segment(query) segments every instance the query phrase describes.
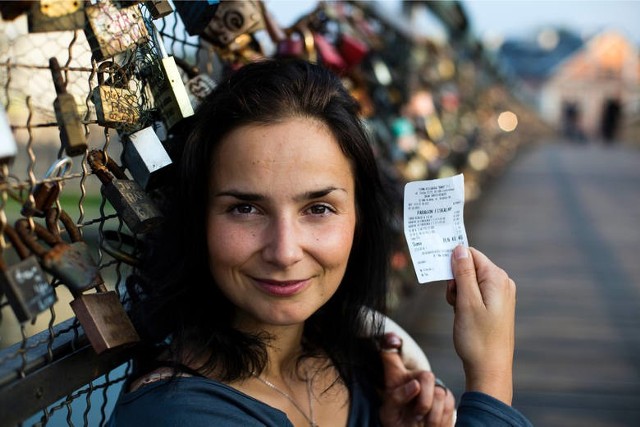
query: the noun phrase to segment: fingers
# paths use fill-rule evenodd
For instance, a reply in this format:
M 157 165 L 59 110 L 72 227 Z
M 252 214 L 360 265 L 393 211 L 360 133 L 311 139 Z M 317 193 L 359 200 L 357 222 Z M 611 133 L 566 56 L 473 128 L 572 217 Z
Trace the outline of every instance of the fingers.
M 474 262 L 474 258 L 470 250 L 462 245 L 458 245 L 454 250 L 452 257 L 452 269 L 455 281 L 455 304 L 463 303 L 468 304 L 475 301 L 481 300 L 481 296 L 476 275 L 476 268 Z
M 409 373 L 404 364 L 400 355 L 402 344 L 402 340 L 394 333 L 386 333 L 383 337 L 380 343 L 381 351 L 381 356 L 384 372 L 384 380 L 385 388 L 390 389 L 395 389 L 405 383 L 410 379 Z

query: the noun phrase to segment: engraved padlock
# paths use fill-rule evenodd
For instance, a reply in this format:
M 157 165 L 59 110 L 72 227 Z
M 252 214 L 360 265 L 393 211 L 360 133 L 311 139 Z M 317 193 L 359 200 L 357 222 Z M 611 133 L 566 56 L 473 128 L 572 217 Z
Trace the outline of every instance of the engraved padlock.
M 215 88 L 216 84 L 212 78 L 209 75 L 201 73 L 197 66 L 192 66 L 182 59 L 177 57 L 175 59 L 178 66 L 186 73 L 188 80 L 185 84 L 194 111 Z
M 154 69 L 148 74 L 149 84 L 154 100 L 154 103 L 165 123 L 169 130 L 180 121 L 185 118 L 193 115 L 194 111 L 179 70 L 173 56 L 168 56 L 162 38 L 154 26 L 153 31 L 155 43 L 159 57 L 154 63 L 158 70 Z
M 258 0 L 247 0 L 241 1 L 221 0 L 217 7 L 213 18 L 201 33 L 201 37 L 220 47 L 226 47 L 242 34 L 249 34 L 265 28 L 262 13 L 262 9 Z
M 71 31 L 83 29 L 85 23 L 84 2 L 77 0 L 40 0 L 38 1 L 33 1 L 30 12 L 28 15 L 28 29 L 30 33 L 34 33 L 60 31 Z
M 159 19 L 164 17 L 172 13 L 173 13 L 173 9 L 170 3 L 166 0 L 145 0 L 145 5 L 149 11 L 151 15 L 152 19 Z
M 0 165 L 11 163 L 17 154 L 17 145 L 11 129 L 9 119 L 2 104 L 0 104 Z
M 45 213 L 47 228 L 36 222 L 33 223 L 33 231 L 31 231 L 29 220 L 23 218 L 18 220 L 15 225 L 16 230 L 24 242 L 39 259 L 43 268 L 67 286 L 73 295 L 75 295 L 104 283 L 99 271 L 97 264 L 93 258 L 89 246 L 81 238 L 78 228 L 65 211 L 51 208 Z M 62 222 L 71 242 L 64 241 L 59 233 L 57 224 L 58 220 Z M 43 246 L 40 241 L 45 242 L 50 248 Z
M 140 112 L 139 99 L 137 93 L 130 89 L 129 79 L 125 71 L 115 63 L 111 61 L 106 61 L 101 63 L 97 70 L 98 82 L 98 86 L 92 90 L 91 101 L 96 105 L 96 115 L 98 124 L 105 127 L 116 128 L 126 125 L 135 125 L 140 119 Z M 105 82 L 104 74 L 110 71 L 112 72 L 111 82 Z
M 139 337 L 118 296 L 115 291 L 106 291 L 106 287 L 100 286 L 97 293 L 86 293 L 78 295 L 70 304 L 96 354 L 101 354 L 106 351 L 130 346 L 140 341 Z
M 21 240 L 17 232 L 6 223 L 3 227 L 3 233 L 12 244 L 21 261 L 10 265 L 6 265 L 3 254 L 0 255 L 0 283 L 5 292 L 7 299 L 19 322 L 26 322 L 32 320 L 40 313 L 49 308 L 58 300 L 54 288 L 48 283 L 47 278 L 38 261 Z
M 102 0 L 96 3 L 86 6 L 87 24 L 84 29 L 88 41 L 91 47 L 94 59 L 101 61 L 131 49 L 148 41 L 149 35 L 138 5 L 119 8 L 112 0 Z
M 214 16 L 220 0 L 209 0 L 205 1 L 177 1 L 173 3 L 188 33 L 193 36 L 201 35 Z
M 57 200 L 63 185 L 62 179 L 66 176 L 72 165 L 72 159 L 68 157 L 62 157 L 52 164 L 43 177 L 43 181 L 35 185 L 29 197 L 21 209 L 21 214 L 25 216 L 31 216 L 44 217 L 46 212 Z
M 102 183 L 101 193 L 110 203 L 131 231 L 135 233 L 145 233 L 156 227 L 163 222 L 162 214 L 142 188 L 135 181 L 127 179 L 126 175 L 111 158 L 106 159 L 104 152 L 97 150 L 91 150 L 88 157 L 88 162 L 92 170 Z
M 52 57 L 49 61 L 49 67 L 51 71 L 57 96 L 53 104 L 58 125 L 60 132 L 60 136 L 63 147 L 67 155 L 71 157 L 84 154 L 87 148 L 87 143 L 84 126 L 79 115 L 77 105 L 74 98 L 66 89 L 66 83 L 63 79 L 59 64 L 56 58 Z
M 152 127 L 148 127 L 128 135 L 124 135 L 123 142 L 124 145 L 122 155 L 123 162 L 133 178 L 144 190 L 149 190 L 157 187 L 164 179 L 167 174 L 172 163 L 171 159 L 165 149 Z

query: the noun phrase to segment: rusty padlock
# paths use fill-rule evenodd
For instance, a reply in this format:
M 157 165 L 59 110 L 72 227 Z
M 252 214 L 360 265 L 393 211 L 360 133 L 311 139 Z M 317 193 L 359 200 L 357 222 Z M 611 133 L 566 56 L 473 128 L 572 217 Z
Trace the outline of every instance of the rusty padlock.
M 94 173 L 103 184 L 101 190 L 102 194 L 111 204 L 130 230 L 136 233 L 146 233 L 163 222 L 162 214 L 142 188 L 134 180 L 129 180 L 113 159 L 107 158 L 102 150 L 91 150 L 88 157 L 88 163 Z
M 0 283 L 5 292 L 8 301 L 19 321 L 24 322 L 32 320 L 41 312 L 49 308 L 58 300 L 54 288 L 48 283 L 46 275 L 35 257 L 24 244 L 15 230 L 10 225 L 6 224 L 2 227 L 4 236 L 8 237 L 21 261 L 10 265 L 5 264 L 4 254 L 0 254 Z
M 164 17 L 172 13 L 173 13 L 173 8 L 170 3 L 166 0 L 148 0 L 144 2 L 151 15 L 152 19 L 156 20 Z
M 21 219 L 16 224 L 16 230 L 27 246 L 39 257 L 44 268 L 64 283 L 70 290 L 74 298 L 70 304 L 84 330 L 89 341 L 97 354 L 116 348 L 131 345 L 139 341 L 139 337 L 115 291 L 108 291 L 99 273 L 97 265 L 91 256 L 89 248 L 80 238 L 79 232 L 75 224 L 65 212 L 53 208 L 46 212 L 47 228 L 35 222 L 34 234 L 29 231 L 29 220 Z M 72 243 L 65 243 L 56 230 L 58 219 L 63 223 Z M 38 237 L 51 246 L 49 251 L 36 241 Z M 86 294 L 82 292 L 94 287 L 98 292 Z
M 44 217 L 46 212 L 57 200 L 63 184 L 61 180 L 48 180 L 52 178 L 64 178 L 72 165 L 72 159 L 68 157 L 63 157 L 55 161 L 44 176 L 43 182 L 35 185 L 28 199 L 23 206 L 20 213 L 25 216 L 31 216 Z
M 132 125 L 137 123 L 140 119 L 140 109 L 138 96 L 134 91 L 130 89 L 129 79 L 125 71 L 119 65 L 112 61 L 106 61 L 101 63 L 97 70 L 98 86 L 94 88 L 91 94 L 91 101 L 96 105 L 96 115 L 98 124 L 105 127 L 116 128 L 126 125 Z M 105 82 L 104 74 L 112 70 L 112 77 L 110 83 Z
M 96 263 L 87 244 L 81 238 L 78 228 L 65 211 L 50 207 L 45 213 L 47 228 L 38 223 L 34 223 L 33 233 L 31 230 L 29 220 L 23 218 L 18 220 L 15 225 L 16 230 L 26 245 L 40 259 L 42 267 L 67 286 L 74 295 L 104 283 Z M 58 219 L 63 223 L 70 239 L 70 243 L 64 241 L 57 230 L 57 223 Z M 38 242 L 39 238 L 50 247 L 49 249 Z

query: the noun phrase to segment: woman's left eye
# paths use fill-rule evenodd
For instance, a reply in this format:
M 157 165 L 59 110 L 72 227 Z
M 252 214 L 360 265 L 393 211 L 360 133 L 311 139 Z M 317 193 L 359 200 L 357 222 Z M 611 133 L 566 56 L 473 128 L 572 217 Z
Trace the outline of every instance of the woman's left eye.
M 331 208 L 331 207 L 324 204 L 317 204 L 310 207 L 309 206 L 308 212 L 313 215 L 326 215 L 331 213 L 335 213 L 335 210 Z

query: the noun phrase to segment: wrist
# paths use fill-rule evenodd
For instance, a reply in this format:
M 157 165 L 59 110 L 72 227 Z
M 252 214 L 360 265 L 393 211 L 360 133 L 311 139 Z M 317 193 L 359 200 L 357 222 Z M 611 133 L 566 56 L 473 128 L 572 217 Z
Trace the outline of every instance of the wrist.
M 465 391 L 472 391 L 481 392 L 491 396 L 503 402 L 508 405 L 511 405 L 513 396 L 513 385 L 512 368 L 495 370 L 485 369 L 480 370 L 474 369 L 469 369 L 465 368 L 466 386 Z

